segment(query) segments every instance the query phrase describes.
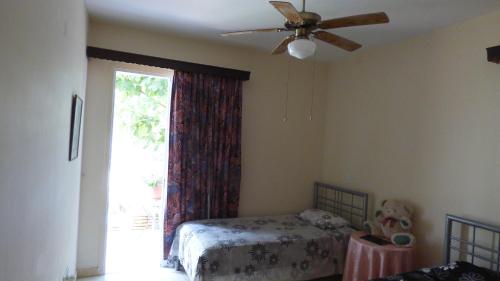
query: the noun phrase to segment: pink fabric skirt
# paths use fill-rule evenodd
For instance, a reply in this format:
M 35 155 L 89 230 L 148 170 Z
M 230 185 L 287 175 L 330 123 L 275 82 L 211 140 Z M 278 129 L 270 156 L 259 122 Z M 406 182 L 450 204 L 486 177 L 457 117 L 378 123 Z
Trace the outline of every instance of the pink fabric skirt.
M 349 244 L 344 272 L 343 281 L 365 281 L 377 278 L 385 277 L 401 273 L 415 270 L 415 247 L 398 247 L 391 245 L 380 246 L 360 238 L 367 234 L 363 232 L 356 232 L 352 234 Z

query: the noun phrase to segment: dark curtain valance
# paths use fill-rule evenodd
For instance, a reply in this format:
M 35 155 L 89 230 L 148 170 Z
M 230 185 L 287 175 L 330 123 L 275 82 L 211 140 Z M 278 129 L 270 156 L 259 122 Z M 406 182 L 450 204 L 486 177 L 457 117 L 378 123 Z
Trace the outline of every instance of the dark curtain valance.
M 250 79 L 250 72 L 239 70 L 220 67 L 194 63 L 150 56 L 113 50 L 87 46 L 87 57 L 130 63 L 172 69 L 178 71 L 206 74 L 237 79 L 239 80 L 246 81 Z
M 487 48 L 487 57 L 489 62 L 500 64 L 500 46 L 497 46 L 493 47 Z

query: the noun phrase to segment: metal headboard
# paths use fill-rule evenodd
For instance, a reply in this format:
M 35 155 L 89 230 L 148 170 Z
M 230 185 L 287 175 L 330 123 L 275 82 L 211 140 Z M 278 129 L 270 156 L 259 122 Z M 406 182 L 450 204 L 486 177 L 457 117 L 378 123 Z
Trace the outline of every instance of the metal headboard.
M 368 194 L 366 193 L 350 190 L 332 185 L 318 182 L 314 184 L 314 207 L 320 209 L 331 212 L 342 217 L 350 222 L 352 227 L 359 230 L 363 228 L 363 222 L 367 221 L 368 205 Z
M 448 264 L 452 261 L 466 261 L 479 266 L 488 267 L 492 270 L 500 272 L 500 227 L 491 225 L 457 216 L 447 214 L 446 217 L 444 254 L 445 264 Z M 452 260 L 453 252 L 459 257 Z

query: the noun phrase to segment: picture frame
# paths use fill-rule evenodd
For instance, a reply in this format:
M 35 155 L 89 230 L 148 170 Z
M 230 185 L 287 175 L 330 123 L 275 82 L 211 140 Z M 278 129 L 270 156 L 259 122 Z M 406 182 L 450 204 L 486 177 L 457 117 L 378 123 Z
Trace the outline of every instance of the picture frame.
M 83 106 L 83 100 L 76 94 L 72 96 L 71 117 L 70 142 L 69 147 L 69 161 L 72 161 L 78 158 L 79 151 L 79 147 L 82 116 Z

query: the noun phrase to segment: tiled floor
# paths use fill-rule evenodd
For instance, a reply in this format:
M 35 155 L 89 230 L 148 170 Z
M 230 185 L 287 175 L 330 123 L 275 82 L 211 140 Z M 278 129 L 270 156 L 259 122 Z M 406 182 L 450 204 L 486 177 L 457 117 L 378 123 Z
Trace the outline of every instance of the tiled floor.
M 182 273 L 177 272 L 171 269 L 162 269 L 157 272 L 127 273 L 129 274 L 112 274 L 104 276 L 79 279 L 77 280 L 84 281 L 189 281 L 186 275 Z M 337 276 L 335 277 L 329 277 L 315 280 L 318 281 L 340 281 L 342 276 Z
M 86 278 L 78 279 L 80 281 L 188 281 L 187 276 L 183 273 L 178 272 L 172 269 L 159 269 L 152 272 L 144 272 L 116 274 L 110 274 L 103 276 Z
M 133 230 L 127 227 L 126 223 L 122 223 L 119 230 L 108 229 L 106 243 L 106 268 L 107 272 L 120 272 L 131 271 L 127 269 L 132 269 L 143 272 L 145 271 L 158 270 L 159 266 L 155 268 L 153 265 L 159 265 L 162 258 L 162 231 L 158 229 Z M 133 218 L 128 218 L 124 216 L 121 218 L 125 221 Z

